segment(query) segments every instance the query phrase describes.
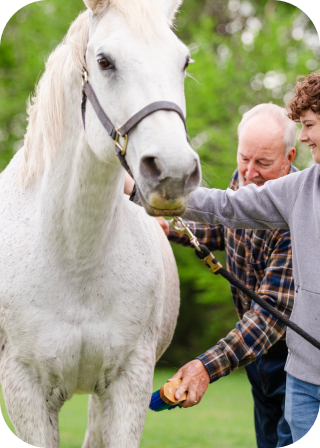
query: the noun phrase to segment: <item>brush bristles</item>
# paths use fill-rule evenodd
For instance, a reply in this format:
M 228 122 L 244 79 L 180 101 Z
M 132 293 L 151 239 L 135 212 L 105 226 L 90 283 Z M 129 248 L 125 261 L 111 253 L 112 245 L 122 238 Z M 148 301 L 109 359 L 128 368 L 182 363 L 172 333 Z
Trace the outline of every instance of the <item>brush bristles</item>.
M 182 407 L 178 404 L 174 405 L 170 405 L 166 403 L 161 399 L 160 394 L 160 390 L 157 391 L 153 393 L 149 407 L 152 410 L 158 412 L 168 409 L 169 410 L 176 408 L 177 406 L 181 408 Z

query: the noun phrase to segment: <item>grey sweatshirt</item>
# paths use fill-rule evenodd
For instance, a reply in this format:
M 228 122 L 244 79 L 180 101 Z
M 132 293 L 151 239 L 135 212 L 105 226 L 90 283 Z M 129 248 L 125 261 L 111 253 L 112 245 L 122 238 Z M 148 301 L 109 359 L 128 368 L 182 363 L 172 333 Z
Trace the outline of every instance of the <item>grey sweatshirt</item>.
M 293 275 L 295 283 L 295 298 L 291 320 L 305 330 L 320 342 L 320 164 L 315 164 L 311 168 L 274 180 L 266 182 L 262 187 L 251 185 L 236 191 L 229 189 L 225 191 L 214 189 L 198 188 L 189 198 L 186 212 L 183 217 L 193 221 L 215 225 L 220 223 L 230 228 L 263 229 L 274 229 L 279 228 L 290 229 L 292 243 L 293 261 Z M 289 353 L 285 370 L 296 378 L 313 384 L 320 385 L 320 351 L 294 332 L 287 328 L 287 342 Z

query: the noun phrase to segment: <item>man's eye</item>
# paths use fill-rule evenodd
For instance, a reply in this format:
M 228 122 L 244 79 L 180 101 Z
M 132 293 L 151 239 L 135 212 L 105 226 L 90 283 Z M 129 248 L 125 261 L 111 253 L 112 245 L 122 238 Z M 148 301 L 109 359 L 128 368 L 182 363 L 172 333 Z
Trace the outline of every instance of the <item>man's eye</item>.
M 98 62 L 101 68 L 106 69 L 110 69 L 114 68 L 112 64 L 105 58 L 102 58 L 98 60 Z

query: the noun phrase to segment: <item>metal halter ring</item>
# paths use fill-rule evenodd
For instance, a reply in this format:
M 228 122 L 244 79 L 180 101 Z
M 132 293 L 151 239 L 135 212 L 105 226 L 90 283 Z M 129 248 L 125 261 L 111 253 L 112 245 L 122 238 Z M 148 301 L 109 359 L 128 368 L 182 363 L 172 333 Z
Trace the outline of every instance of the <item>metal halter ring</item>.
M 82 77 L 82 85 L 84 85 L 84 83 L 88 83 L 88 72 L 84 69 L 83 68 Z
M 117 131 L 116 137 L 114 141 L 115 142 L 115 146 L 119 148 L 120 149 L 120 153 L 123 157 L 126 153 L 128 141 L 128 134 L 127 134 L 123 137 L 124 139 L 124 143 L 123 147 L 120 145 L 119 140 L 122 136 L 120 133 L 118 128 L 116 128 L 116 133 Z

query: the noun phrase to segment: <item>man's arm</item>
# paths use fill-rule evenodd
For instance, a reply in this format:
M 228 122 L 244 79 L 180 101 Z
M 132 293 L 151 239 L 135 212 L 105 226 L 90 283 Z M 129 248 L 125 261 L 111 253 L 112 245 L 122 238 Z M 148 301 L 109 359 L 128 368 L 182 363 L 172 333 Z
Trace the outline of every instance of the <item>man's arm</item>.
M 199 359 L 206 370 L 211 383 L 229 374 L 237 368 L 248 364 L 256 360 L 258 356 L 262 355 L 284 335 L 285 331 L 284 325 L 258 305 L 254 303 L 251 308 L 236 325 L 226 338 L 221 339 L 217 344 L 195 360 L 182 367 L 173 378 L 183 378 L 182 384 L 177 391 L 176 396 L 187 390 L 190 395 L 190 401 L 185 402 L 185 407 L 191 406 L 193 401 L 199 402 L 201 398 L 195 388 L 199 380 L 199 375 L 205 381 L 205 374 L 199 365 Z M 263 279 L 257 294 L 269 303 L 286 317 L 290 317 L 293 305 L 294 289 L 292 274 L 292 261 L 290 232 L 275 231 L 273 236 L 277 241 L 269 258 Z

